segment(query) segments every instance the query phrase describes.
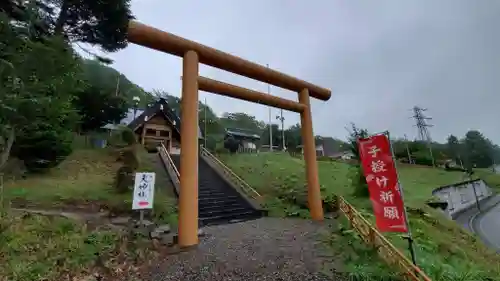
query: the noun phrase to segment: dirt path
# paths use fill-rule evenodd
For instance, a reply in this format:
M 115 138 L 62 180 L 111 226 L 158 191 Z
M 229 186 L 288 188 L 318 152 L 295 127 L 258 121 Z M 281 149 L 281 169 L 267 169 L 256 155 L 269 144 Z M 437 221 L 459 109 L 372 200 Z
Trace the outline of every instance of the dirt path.
M 143 280 L 159 281 L 178 280 L 257 280 L 295 280 L 299 281 L 318 280 L 344 280 L 343 278 L 328 276 L 322 273 L 327 268 L 339 269 L 332 261 L 334 259 L 321 250 L 321 237 L 327 231 L 327 227 L 307 220 L 270 218 L 261 218 L 261 219 L 234 224 L 213 226 L 204 228 L 206 236 L 202 238 L 197 249 L 167 257 L 154 267 L 149 269 Z

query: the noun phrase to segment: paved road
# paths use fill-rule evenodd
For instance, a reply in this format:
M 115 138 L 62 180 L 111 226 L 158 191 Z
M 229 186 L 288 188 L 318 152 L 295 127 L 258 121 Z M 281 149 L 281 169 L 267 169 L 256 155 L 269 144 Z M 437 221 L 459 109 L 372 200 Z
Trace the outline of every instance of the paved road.
M 473 229 L 485 244 L 492 248 L 500 251 L 500 204 L 496 204 L 491 208 L 487 211 L 481 214 L 477 215 L 473 221 L 472 226 Z M 500 198 L 500 196 L 495 197 Z M 500 203 L 500 199 L 498 200 Z
M 475 230 L 471 224 L 473 222 L 477 221 L 480 215 L 476 205 L 474 204 L 473 206 L 457 215 L 454 219 L 457 223 L 461 225 L 468 230 L 475 232 Z M 488 198 L 481 201 L 480 206 L 481 210 L 486 213 L 495 206 L 500 203 L 500 196 L 493 196 Z

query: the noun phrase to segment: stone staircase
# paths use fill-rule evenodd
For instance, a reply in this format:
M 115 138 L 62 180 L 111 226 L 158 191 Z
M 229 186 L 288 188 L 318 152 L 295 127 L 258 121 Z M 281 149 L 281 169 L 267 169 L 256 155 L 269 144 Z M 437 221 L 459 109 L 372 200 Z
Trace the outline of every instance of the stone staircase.
M 246 200 L 227 182 L 211 167 L 207 164 L 205 159 L 200 156 L 198 174 L 199 172 L 199 222 L 201 226 L 238 222 L 258 218 L 262 216 L 262 211 L 256 209 Z M 180 173 L 183 173 L 180 169 L 180 155 L 169 155 Z

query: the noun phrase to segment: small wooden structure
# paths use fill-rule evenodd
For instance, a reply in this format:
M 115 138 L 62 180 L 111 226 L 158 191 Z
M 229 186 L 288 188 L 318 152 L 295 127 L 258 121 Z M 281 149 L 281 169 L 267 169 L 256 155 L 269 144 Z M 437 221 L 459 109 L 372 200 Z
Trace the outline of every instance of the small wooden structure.
M 165 99 L 161 98 L 157 101 L 148 107 L 127 126 L 136 133 L 138 141 L 145 146 L 156 146 L 162 143 L 166 147 L 170 154 L 180 154 L 180 142 L 181 136 L 180 131 L 181 121 L 175 111 L 170 107 Z M 202 133 L 199 127 L 198 130 L 198 138 L 202 139 Z
M 145 146 L 159 146 L 162 142 L 170 154 L 180 154 L 180 140 L 181 136 L 180 131 L 180 119 L 176 112 L 170 107 L 165 99 L 161 98 L 144 110 L 140 109 L 130 109 L 126 117 L 120 121 L 120 125 L 128 127 L 135 132 L 138 142 Z M 102 127 L 108 130 L 115 130 L 119 129 L 119 126 L 112 124 L 108 124 Z M 200 128 L 198 128 L 198 135 L 199 139 L 203 139 L 203 135 Z
M 257 152 L 258 147 L 258 143 L 261 137 L 257 134 L 249 130 L 242 129 L 238 128 L 226 128 L 226 133 L 224 139 L 225 140 L 230 137 L 232 137 L 240 143 L 239 152 L 251 152 L 249 153 Z

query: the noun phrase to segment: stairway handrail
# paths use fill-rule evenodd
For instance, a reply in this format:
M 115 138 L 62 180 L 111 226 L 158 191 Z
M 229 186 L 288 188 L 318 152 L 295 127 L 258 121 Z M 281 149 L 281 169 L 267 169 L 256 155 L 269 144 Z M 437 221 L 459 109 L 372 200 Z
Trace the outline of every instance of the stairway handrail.
M 201 147 L 201 153 L 207 156 L 213 160 L 213 162 L 223 169 L 226 172 L 235 179 L 242 188 L 247 191 L 249 190 L 253 195 L 249 195 L 254 199 L 259 199 L 261 196 L 258 192 L 247 183 L 240 177 L 237 175 L 228 167 L 215 156 L 211 153 L 204 147 Z
M 176 176 L 176 178 L 171 180 L 174 180 L 177 185 L 181 184 L 180 183 L 180 174 L 178 170 L 170 156 L 167 149 L 166 148 L 162 142 L 159 151 L 160 149 L 160 155 L 162 159 L 166 165 L 165 165 L 167 169 L 171 169 L 174 173 Z
M 432 281 L 420 268 L 415 265 L 400 251 L 383 235 L 366 220 L 346 199 L 341 196 L 337 196 L 338 200 L 339 208 L 349 221 L 351 225 L 366 242 L 376 248 L 379 255 L 389 264 L 396 264 L 410 280 L 417 281 Z

